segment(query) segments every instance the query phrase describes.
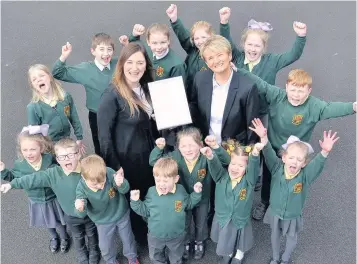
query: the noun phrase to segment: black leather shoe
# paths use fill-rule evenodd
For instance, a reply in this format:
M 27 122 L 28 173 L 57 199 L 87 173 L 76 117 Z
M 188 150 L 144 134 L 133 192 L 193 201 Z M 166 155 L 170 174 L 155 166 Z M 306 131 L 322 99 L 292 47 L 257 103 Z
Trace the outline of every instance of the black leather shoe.
M 61 239 L 60 244 L 60 251 L 63 253 L 67 253 L 69 249 L 70 245 L 70 239 L 68 238 L 66 239 Z
M 203 241 L 199 241 L 201 242 L 195 242 L 194 255 L 194 259 L 198 260 L 203 258 L 205 251 L 205 247 Z
M 59 239 L 57 238 L 53 238 L 51 239 L 50 240 L 50 246 L 49 246 L 51 253 L 57 253 L 59 249 Z

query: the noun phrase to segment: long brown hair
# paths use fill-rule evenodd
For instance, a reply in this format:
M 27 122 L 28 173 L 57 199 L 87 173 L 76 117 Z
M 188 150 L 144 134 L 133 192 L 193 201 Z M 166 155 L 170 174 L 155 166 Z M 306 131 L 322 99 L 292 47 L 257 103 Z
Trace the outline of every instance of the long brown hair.
M 151 100 L 147 84 L 154 81 L 154 73 L 152 64 L 149 58 L 145 49 L 141 44 L 134 42 L 130 43 L 122 49 L 114 72 L 112 82 L 116 89 L 123 99 L 127 101 L 130 109 L 130 116 L 133 117 L 137 113 L 139 113 L 139 107 L 145 111 L 145 107 L 128 84 L 125 77 L 124 70 L 124 65 L 127 60 L 136 52 L 140 52 L 144 55 L 146 63 L 146 68 L 144 73 L 139 82 L 144 92 L 147 101 L 151 104 Z

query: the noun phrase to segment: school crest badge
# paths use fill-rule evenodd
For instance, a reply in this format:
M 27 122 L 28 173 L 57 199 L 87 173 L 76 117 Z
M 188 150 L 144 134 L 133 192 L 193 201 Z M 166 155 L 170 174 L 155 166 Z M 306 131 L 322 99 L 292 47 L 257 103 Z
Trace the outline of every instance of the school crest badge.
M 108 194 L 110 198 L 110 199 L 114 198 L 116 193 L 114 188 L 112 187 L 111 187 L 108 192 Z
M 64 107 L 64 112 L 67 117 L 71 116 L 70 115 L 70 106 L 68 105 Z
M 164 73 L 164 68 L 160 66 L 158 66 L 156 72 L 156 73 L 158 77 L 162 77 Z
M 303 119 L 303 115 L 299 114 L 295 114 L 293 117 L 292 122 L 294 125 L 300 125 Z
M 175 202 L 175 212 L 181 212 L 182 210 L 182 201 L 178 200 L 176 201 Z
M 201 180 L 205 178 L 206 174 L 206 169 L 199 169 L 198 172 L 198 178 Z
M 202 66 L 200 70 L 201 71 L 206 71 L 208 69 L 204 66 Z
M 240 190 L 239 196 L 239 200 L 245 200 L 246 198 L 246 188 L 244 188 Z
M 302 183 L 296 183 L 293 188 L 293 193 L 301 193 L 302 189 Z

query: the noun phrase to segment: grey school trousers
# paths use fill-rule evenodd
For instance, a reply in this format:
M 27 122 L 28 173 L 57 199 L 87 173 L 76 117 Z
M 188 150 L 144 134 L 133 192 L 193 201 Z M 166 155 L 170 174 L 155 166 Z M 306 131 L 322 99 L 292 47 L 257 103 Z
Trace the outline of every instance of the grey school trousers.
M 119 221 L 109 224 L 96 224 L 98 232 L 99 240 L 99 247 L 101 251 L 103 258 L 107 264 L 115 264 L 116 262 L 117 248 L 115 242 L 115 237 L 118 233 L 121 239 L 123 246 L 123 254 L 126 258 L 130 259 L 137 258 L 137 253 L 136 242 L 132 231 L 130 219 L 130 208 Z
M 170 264 L 182 264 L 182 258 L 184 251 L 184 244 L 186 235 L 186 231 L 183 234 L 176 238 L 170 239 L 164 239 L 156 238 L 148 234 L 148 238 L 149 256 L 152 264 L 167 264 L 167 260 L 165 256 L 165 249 L 168 248 L 168 255 Z

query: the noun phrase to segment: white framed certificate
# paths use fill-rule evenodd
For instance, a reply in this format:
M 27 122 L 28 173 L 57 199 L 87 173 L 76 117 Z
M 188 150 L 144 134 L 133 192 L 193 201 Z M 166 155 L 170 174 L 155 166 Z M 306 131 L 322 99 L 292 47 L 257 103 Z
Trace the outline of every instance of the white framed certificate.
M 154 110 L 155 117 L 158 130 L 162 130 L 192 123 L 191 115 L 189 108 L 182 76 L 171 78 L 148 83 L 149 90 Z

